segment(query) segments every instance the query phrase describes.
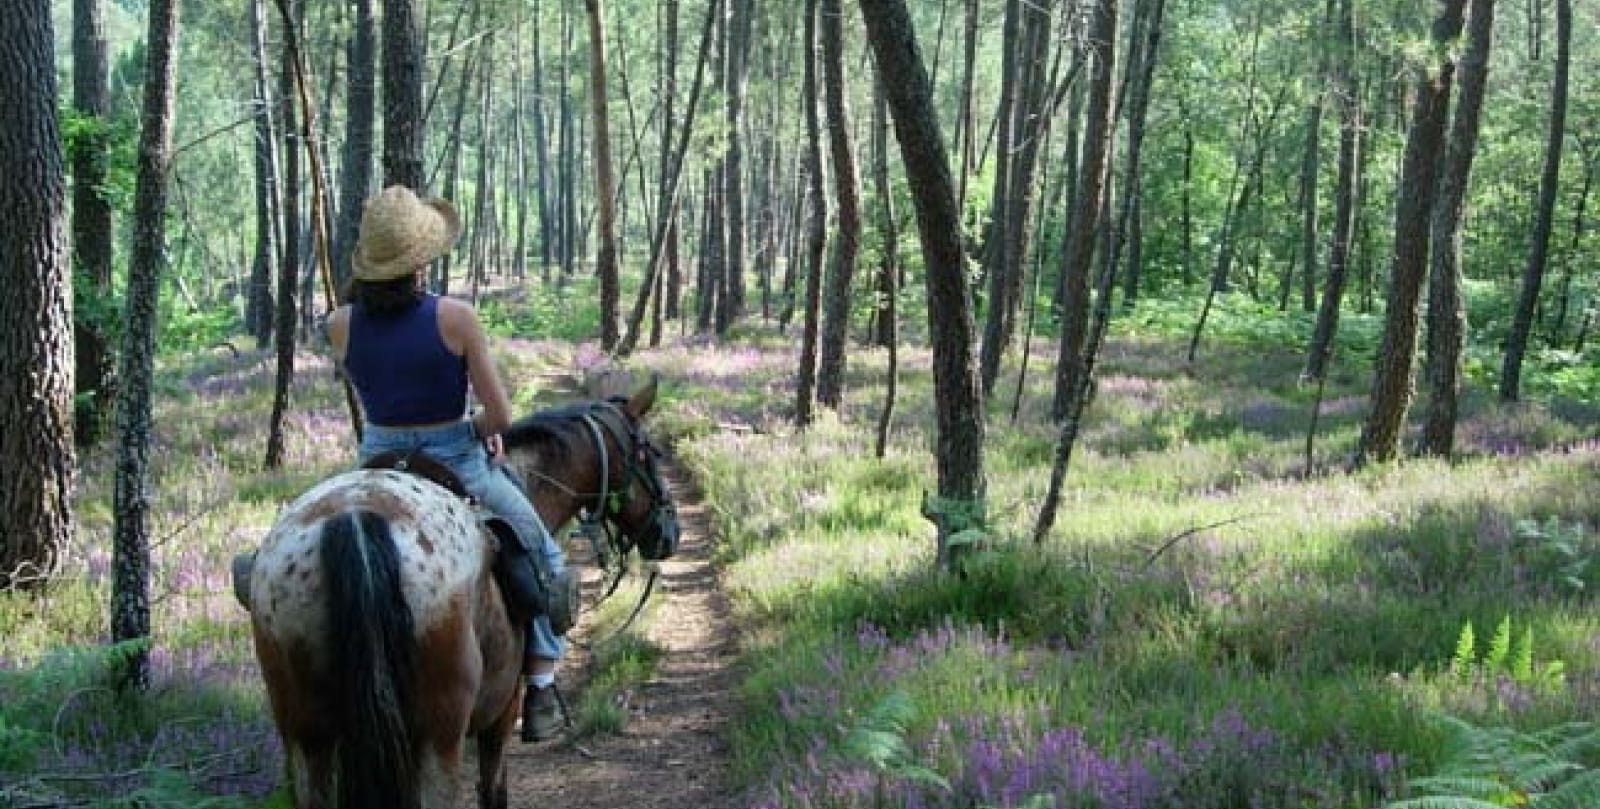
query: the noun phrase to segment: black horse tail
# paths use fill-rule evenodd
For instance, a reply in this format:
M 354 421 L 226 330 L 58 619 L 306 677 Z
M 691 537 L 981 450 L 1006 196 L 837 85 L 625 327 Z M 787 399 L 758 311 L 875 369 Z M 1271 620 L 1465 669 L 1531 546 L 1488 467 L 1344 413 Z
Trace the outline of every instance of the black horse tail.
M 358 511 L 329 518 L 322 530 L 320 551 L 327 590 L 327 648 L 331 654 L 329 671 L 338 737 L 336 743 L 337 805 L 349 809 L 414 809 L 419 806 L 417 760 L 408 718 L 413 716 L 414 676 L 418 655 L 413 616 L 402 591 L 400 558 L 387 521 L 375 512 Z

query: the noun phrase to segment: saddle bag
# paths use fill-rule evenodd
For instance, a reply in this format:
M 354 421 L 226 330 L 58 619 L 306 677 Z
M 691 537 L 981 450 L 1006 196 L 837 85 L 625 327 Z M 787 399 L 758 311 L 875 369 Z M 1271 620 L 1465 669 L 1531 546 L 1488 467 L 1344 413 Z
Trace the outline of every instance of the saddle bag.
M 542 558 L 523 543 L 509 524 L 500 518 L 485 519 L 485 526 L 498 537 L 498 547 L 493 569 L 509 611 L 517 621 L 526 621 L 542 614 L 548 617 L 552 631 L 557 635 L 563 635 L 575 625 L 579 610 L 579 587 L 575 576 L 569 570 L 553 575 L 542 563 Z

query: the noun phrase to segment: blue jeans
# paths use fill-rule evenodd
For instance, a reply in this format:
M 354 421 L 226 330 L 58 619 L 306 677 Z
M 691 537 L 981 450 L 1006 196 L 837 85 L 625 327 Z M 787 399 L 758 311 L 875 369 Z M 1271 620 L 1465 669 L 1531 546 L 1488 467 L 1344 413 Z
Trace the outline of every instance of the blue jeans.
M 547 570 L 553 575 L 564 570 L 564 556 L 524 493 L 503 468 L 490 464 L 487 452 L 467 420 L 446 426 L 425 428 L 388 427 L 366 424 L 359 450 L 360 464 L 384 452 L 421 450 L 456 474 L 467 491 L 494 514 L 508 521 L 519 535 L 531 541 L 541 553 Z M 552 632 L 547 616 L 541 615 L 530 624 L 529 653 L 536 657 L 560 659 L 565 651 L 564 640 Z

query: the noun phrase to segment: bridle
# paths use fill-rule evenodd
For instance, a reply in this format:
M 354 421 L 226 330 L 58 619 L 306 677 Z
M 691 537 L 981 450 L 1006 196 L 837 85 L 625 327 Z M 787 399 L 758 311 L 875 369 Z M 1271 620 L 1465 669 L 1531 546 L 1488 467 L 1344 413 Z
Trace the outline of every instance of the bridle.
M 675 503 L 661 480 L 658 463 L 660 453 L 620 407 L 626 399 L 614 398 L 592 403 L 578 417 L 585 425 L 601 463 L 601 489 L 595 508 L 585 509 L 580 518 L 580 530 L 590 534 L 603 565 L 611 561 L 598 545 L 598 537 L 603 531 L 608 549 L 624 555 L 636 545 L 642 559 L 653 561 L 668 558 L 676 552 L 680 536 Z M 619 540 L 612 528 L 615 519 L 629 508 L 633 481 L 638 481 L 652 499 L 651 510 L 638 537 L 625 535 Z M 611 479 L 610 461 L 605 439 L 607 433 L 622 450 L 624 459 L 622 482 L 614 486 Z

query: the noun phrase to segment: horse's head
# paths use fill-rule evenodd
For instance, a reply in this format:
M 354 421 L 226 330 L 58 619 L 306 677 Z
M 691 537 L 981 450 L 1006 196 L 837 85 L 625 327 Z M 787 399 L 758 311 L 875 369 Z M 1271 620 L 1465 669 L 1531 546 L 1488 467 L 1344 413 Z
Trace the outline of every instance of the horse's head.
M 537 502 L 540 484 L 549 484 L 575 509 L 583 509 L 596 521 L 612 523 L 627 540 L 624 550 L 635 546 L 645 559 L 662 559 L 675 553 L 680 533 L 675 506 L 659 471 L 658 454 L 641 425 L 654 404 L 658 386 L 655 378 L 630 396 L 583 402 L 542 411 L 517 422 L 504 434 L 505 446 L 514 466 L 527 478 Z M 557 515 L 562 522 L 571 514 Z

